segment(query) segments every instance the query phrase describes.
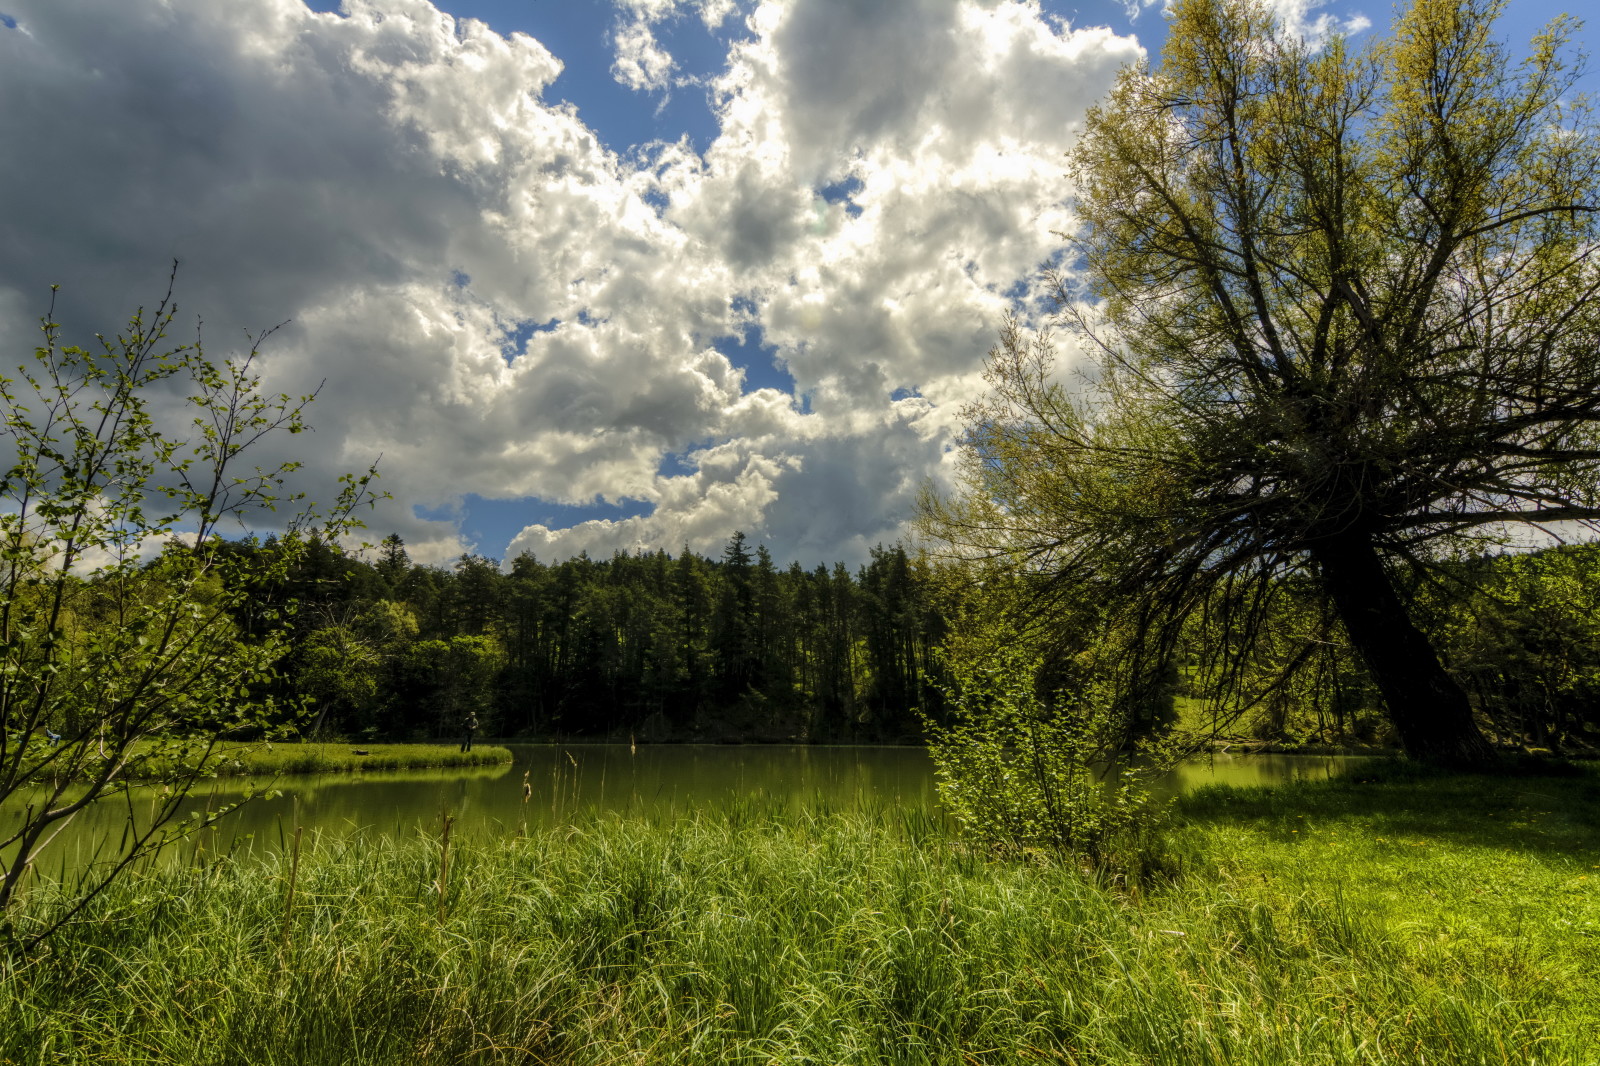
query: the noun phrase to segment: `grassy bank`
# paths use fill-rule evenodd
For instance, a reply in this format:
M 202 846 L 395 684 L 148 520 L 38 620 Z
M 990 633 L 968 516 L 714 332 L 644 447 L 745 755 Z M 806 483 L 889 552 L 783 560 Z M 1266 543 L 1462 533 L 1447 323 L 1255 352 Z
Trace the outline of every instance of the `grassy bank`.
M 507 748 L 491 745 L 475 745 L 471 752 L 461 752 L 458 744 L 386 744 L 300 743 L 276 743 L 268 747 L 261 744 L 230 746 L 222 753 L 218 769 L 227 774 L 266 776 L 280 774 L 338 772 L 366 769 L 390 770 L 458 766 L 481 766 L 505 764 L 512 761 L 512 754 Z
M 993 864 L 953 843 L 938 820 L 916 811 L 794 813 L 753 806 L 662 822 L 604 816 L 533 836 L 453 840 L 442 874 L 438 839 L 307 841 L 301 855 L 240 856 L 210 867 L 162 871 L 118 884 L 45 955 L 0 971 L 0 1063 L 386 1064 L 391 1063 L 1265 1063 L 1585 1063 L 1600 1057 L 1595 983 L 1600 972 L 1600 801 L 1592 774 L 1569 778 L 1409 778 L 1198 794 L 1185 802 L 1173 847 L 1183 860 L 1177 880 L 1131 887 L 1087 877 L 1069 863 Z
M 220 776 L 270 777 L 287 774 L 334 773 L 364 770 L 401 770 L 446 767 L 469 767 L 502 765 L 512 762 L 512 754 L 507 748 L 491 745 L 475 745 L 471 752 L 461 752 L 458 744 L 381 744 L 302 742 L 273 743 L 254 742 L 250 743 L 223 743 L 213 755 L 211 765 Z M 168 766 L 161 754 L 152 754 L 147 761 L 135 763 L 135 778 L 156 778 L 167 772 Z

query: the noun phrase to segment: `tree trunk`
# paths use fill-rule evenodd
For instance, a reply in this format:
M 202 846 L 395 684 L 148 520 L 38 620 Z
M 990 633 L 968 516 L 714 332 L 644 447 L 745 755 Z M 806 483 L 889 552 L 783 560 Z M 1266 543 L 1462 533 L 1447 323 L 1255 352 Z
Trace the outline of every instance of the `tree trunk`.
M 1352 533 L 1316 544 L 1311 553 L 1321 570 L 1324 586 L 1334 602 L 1349 637 L 1368 668 L 1383 697 L 1389 717 L 1408 756 L 1426 762 L 1455 766 L 1481 765 L 1493 759 L 1493 749 L 1475 723 L 1466 693 L 1442 666 L 1429 638 L 1413 624 L 1370 538 Z

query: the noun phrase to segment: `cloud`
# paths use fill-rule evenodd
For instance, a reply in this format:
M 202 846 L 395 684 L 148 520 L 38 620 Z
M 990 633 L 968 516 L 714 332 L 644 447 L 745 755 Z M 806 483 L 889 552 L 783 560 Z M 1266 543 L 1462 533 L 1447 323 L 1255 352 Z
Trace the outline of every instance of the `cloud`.
M 1321 42 L 1336 34 L 1354 35 L 1371 28 L 1372 22 L 1364 13 L 1358 12 L 1341 16 L 1324 11 L 1313 16 L 1312 12 L 1328 6 L 1329 0 L 1266 0 L 1267 5 L 1275 14 L 1281 26 L 1288 32 L 1312 42 Z M 1171 0 L 1123 0 L 1124 15 L 1131 23 L 1136 22 L 1141 14 L 1160 4 L 1163 14 L 1171 8 Z
M 619 27 L 612 33 L 616 57 L 611 69 L 614 79 L 625 86 L 636 91 L 658 91 L 668 88 L 675 64 L 671 56 L 658 45 L 647 21 L 642 19 Z
M 249 331 L 289 320 L 265 349 L 267 386 L 299 395 L 325 383 L 311 414 L 317 433 L 271 445 L 304 461 L 313 493 L 382 453 L 383 487 L 396 497 L 371 517 L 374 537 L 397 530 L 420 558 L 444 559 L 468 547 L 450 510 L 464 499 L 643 500 L 650 514 L 525 531 L 510 544 L 475 544 L 488 555 L 647 547 L 716 549 L 736 527 L 762 537 L 779 559 L 860 561 L 872 544 L 902 536 L 917 486 L 938 472 L 1004 308 L 1033 293 L 1034 273 L 1070 220 L 1061 156 L 1083 111 L 1138 48 L 1105 30 L 1065 31 L 1032 4 L 1005 0 L 767 0 L 744 8 L 745 24 L 711 90 L 721 131 L 703 156 L 682 141 L 612 153 L 572 106 L 545 98 L 565 62 L 534 39 L 443 15 L 424 0 L 348 0 L 343 15 L 312 13 L 298 0 L 12 0 L 19 30 L 0 29 L 0 139 L 13 148 L 1 163 L 0 339 L 17 351 L 58 280 L 68 328 L 107 331 L 160 290 L 170 258 L 181 258 L 180 305 L 203 314 L 208 345 L 219 354 Z M 638 89 L 661 89 L 672 70 L 649 26 L 685 14 L 717 26 L 732 14 L 731 3 L 629 0 L 617 38 L 619 78 Z M 756 388 L 716 342 L 751 332 L 795 379 L 795 394 Z
M 1327 0 L 1269 0 L 1269 7 L 1273 9 L 1284 30 L 1307 41 L 1321 42 L 1334 35 L 1354 35 L 1370 28 L 1373 22 L 1361 12 L 1341 16 L 1325 11 L 1315 14 L 1318 10 L 1327 6 Z
M 738 11 L 738 0 L 613 0 L 616 7 L 632 16 L 633 20 L 649 25 L 676 17 L 686 12 L 693 12 L 709 30 L 715 30 Z
M 1161 0 L 1123 0 L 1124 15 L 1131 23 L 1136 22 L 1138 18 L 1144 11 L 1161 3 L 1164 11 L 1170 4 L 1170 0 L 1165 1 Z
M 1017 284 L 1027 287 L 1069 220 L 1061 155 L 1086 104 L 1098 96 L 1118 67 L 1139 55 L 1133 43 L 1102 30 L 1059 32 L 1030 4 L 950 4 L 868 5 L 837 2 L 761 6 L 751 20 L 759 36 L 735 47 L 729 71 L 717 84 L 723 132 L 700 167 L 672 192 L 669 218 L 743 268 L 759 301 L 766 334 L 819 409 L 880 408 L 896 387 L 924 386 L 924 394 L 973 373 Z

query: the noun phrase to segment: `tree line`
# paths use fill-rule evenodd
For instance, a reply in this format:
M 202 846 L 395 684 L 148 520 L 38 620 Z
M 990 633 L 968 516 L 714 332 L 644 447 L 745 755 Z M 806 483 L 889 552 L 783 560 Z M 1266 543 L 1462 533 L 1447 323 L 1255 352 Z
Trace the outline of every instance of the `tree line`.
M 1425 578 L 1410 574 L 1396 586 L 1451 678 L 1466 693 L 1475 724 L 1497 748 L 1526 748 L 1583 753 L 1600 751 L 1600 544 L 1580 542 L 1531 551 L 1496 552 L 1443 564 Z M 1316 582 L 1297 577 L 1279 579 L 1271 608 L 1263 615 L 1258 645 L 1244 669 L 1231 672 L 1232 692 L 1218 699 L 1227 650 L 1222 627 L 1200 615 L 1190 621 L 1174 658 L 1179 667 L 1168 675 L 1175 705 L 1163 711 L 1174 722 L 1186 706 L 1194 710 L 1189 726 L 1213 727 L 1225 735 L 1289 744 L 1402 744 L 1380 689 L 1355 643 L 1346 638 Z
M 453 735 L 470 711 L 491 735 L 633 737 L 639 740 L 902 741 L 920 738 L 920 713 L 937 713 L 940 697 L 933 651 L 946 631 L 928 566 L 898 546 L 875 549 L 863 567 L 777 565 L 767 550 L 736 531 L 718 557 L 660 551 L 545 562 L 525 553 L 503 568 L 493 559 L 465 553 L 450 568 L 413 564 L 399 536 L 387 536 L 370 559 L 325 542 L 312 543 L 287 577 L 252 590 L 244 630 L 295 603 L 292 647 L 283 664 L 280 696 L 302 703 L 304 734 L 418 740 Z
M 496 560 L 466 553 L 450 566 L 415 564 L 396 534 L 367 554 L 313 540 L 287 573 L 250 591 L 239 619 L 241 635 L 294 604 L 288 650 L 273 689 L 280 704 L 294 707 L 300 735 L 362 739 L 433 739 L 455 735 L 468 712 L 498 736 L 722 741 L 913 742 L 946 714 L 951 659 L 992 660 L 1008 641 L 1043 647 L 1053 665 L 1036 680 L 1043 693 L 1087 685 L 1106 656 L 1116 657 L 1137 620 L 1108 618 L 1107 603 L 1089 595 L 1072 606 L 1050 595 L 1049 578 L 932 560 L 898 545 L 876 548 L 862 567 L 778 565 L 765 547 L 736 532 L 718 556 L 658 551 L 544 562 L 526 553 L 503 568 Z M 1499 745 L 1574 750 L 1600 748 L 1600 544 L 1571 544 L 1538 551 L 1489 553 L 1458 561 L 1399 589 L 1486 733 Z M 1276 580 L 1255 649 L 1243 668 L 1227 658 L 1227 628 L 1200 610 L 1176 639 L 1167 670 L 1154 678 L 1126 723 L 1131 733 L 1149 736 L 1176 729 L 1190 745 L 1216 738 L 1296 745 L 1396 745 L 1401 742 L 1370 669 L 1314 583 L 1290 575 Z

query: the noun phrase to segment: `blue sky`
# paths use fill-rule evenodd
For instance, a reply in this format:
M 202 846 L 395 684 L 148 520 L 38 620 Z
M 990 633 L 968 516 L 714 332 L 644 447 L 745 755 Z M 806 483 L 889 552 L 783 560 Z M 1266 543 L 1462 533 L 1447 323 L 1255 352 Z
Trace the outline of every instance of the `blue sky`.
M 801 563 L 863 560 L 873 545 L 903 536 L 919 488 L 949 483 L 961 406 L 981 390 L 981 361 L 1008 306 L 1039 297 L 1038 273 L 1068 222 L 1061 159 L 1075 122 L 1141 48 L 1158 51 L 1164 32 L 1159 8 L 1079 0 L 524 0 L 206 0 L 0 0 L 0 134 L 15 148 L 0 167 L 0 341 L 22 344 L 52 282 L 61 282 L 68 326 L 105 331 L 158 291 L 172 257 L 180 258 L 179 304 L 203 315 L 212 346 L 287 320 L 264 353 L 269 385 L 294 393 L 322 386 L 307 474 L 329 480 L 378 456 L 391 500 L 370 518 L 373 539 L 397 530 L 420 560 L 663 548 L 714 551 L 737 528 Z M 1387 5 L 1275 0 L 1287 17 L 1351 26 L 1388 19 Z M 1556 0 L 1515 0 L 1500 27 L 1518 42 L 1564 8 Z

